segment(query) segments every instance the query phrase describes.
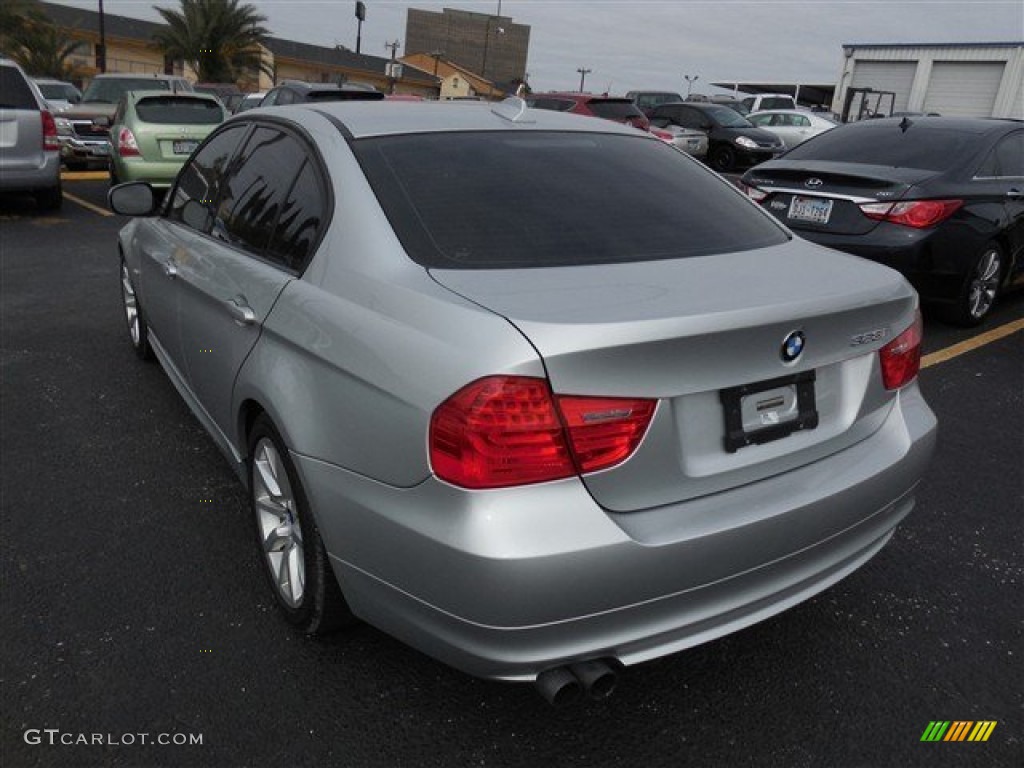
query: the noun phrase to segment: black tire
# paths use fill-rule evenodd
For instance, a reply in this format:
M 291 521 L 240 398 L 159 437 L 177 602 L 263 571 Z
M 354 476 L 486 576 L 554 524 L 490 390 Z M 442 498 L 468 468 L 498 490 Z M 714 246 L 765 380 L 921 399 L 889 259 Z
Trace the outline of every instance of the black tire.
M 53 212 L 61 209 L 63 201 L 62 186 L 60 180 L 54 187 L 34 193 L 38 210 L 46 212 Z
M 966 327 L 978 326 L 987 318 L 998 296 L 1006 266 L 1002 251 L 996 243 L 988 243 L 975 258 L 961 288 L 955 304 L 946 311 L 945 318 L 951 323 Z
M 122 257 L 120 265 L 122 304 L 130 340 L 136 354 L 139 359 L 148 361 L 153 359 L 154 355 L 148 340 L 148 326 L 145 321 L 144 315 L 124 259 Z
M 254 521 L 260 568 L 266 577 L 278 607 L 288 622 L 307 635 L 322 636 L 357 622 L 343 596 L 332 569 L 318 529 L 288 450 L 278 432 L 268 417 L 263 413 L 255 421 L 248 440 L 248 471 L 250 512 Z M 269 488 L 277 485 L 277 497 Z M 266 476 L 273 477 L 273 482 L 264 482 Z M 299 534 L 297 544 L 294 531 L 297 527 Z
M 716 171 L 723 172 L 731 171 L 736 166 L 736 153 L 729 145 L 720 145 L 713 148 L 710 154 L 710 161 L 711 165 Z
M 110 186 L 113 187 L 121 183 L 120 179 L 119 179 L 113 166 L 110 166 L 108 170 L 110 182 Z

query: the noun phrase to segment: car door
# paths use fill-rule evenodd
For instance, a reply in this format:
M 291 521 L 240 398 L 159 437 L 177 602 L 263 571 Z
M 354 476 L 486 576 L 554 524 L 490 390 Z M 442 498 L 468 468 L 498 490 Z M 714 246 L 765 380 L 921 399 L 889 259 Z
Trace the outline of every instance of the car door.
M 286 230 L 291 219 L 295 190 L 301 186 L 301 177 L 311 175 L 311 152 L 298 136 L 276 125 L 258 123 L 233 161 L 220 191 L 209 236 L 194 244 L 188 261 L 181 266 L 179 276 L 182 287 L 180 321 L 183 351 L 190 384 L 206 414 L 223 436 L 232 433 L 232 394 L 236 375 L 259 337 L 263 323 L 284 287 L 295 278 L 304 264 L 291 258 L 279 245 L 278 229 Z M 319 197 L 323 200 L 327 196 L 321 184 Z
M 1024 130 L 1016 130 L 1003 137 L 994 150 L 996 177 L 993 181 L 998 187 L 998 192 L 1003 197 L 1006 214 L 1006 240 L 1009 244 L 1010 253 L 1005 254 L 1009 260 L 1010 282 L 1017 285 L 1024 284 Z
M 208 141 L 183 168 L 166 204 L 164 215 L 156 219 L 152 228 L 147 228 L 136 245 L 140 257 L 138 281 L 145 317 L 156 349 L 175 384 L 180 388 L 187 384 L 179 324 L 180 292 L 179 271 L 188 264 L 197 246 L 210 230 L 214 202 L 223 173 L 247 130 L 243 124 L 235 124 L 212 136 Z

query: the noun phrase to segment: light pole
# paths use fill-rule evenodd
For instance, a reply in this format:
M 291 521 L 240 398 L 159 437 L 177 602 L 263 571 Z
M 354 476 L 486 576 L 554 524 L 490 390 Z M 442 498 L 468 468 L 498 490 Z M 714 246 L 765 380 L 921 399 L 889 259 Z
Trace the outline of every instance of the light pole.
M 576 71 L 581 74 L 580 81 L 579 92 L 582 93 L 584 92 L 584 87 L 585 79 L 586 75 L 592 72 L 592 70 L 588 68 L 578 68 Z
M 106 73 L 106 60 L 105 27 L 105 18 L 103 0 L 99 0 L 99 32 L 100 40 L 96 56 L 98 69 L 102 73 Z
M 355 5 L 355 16 L 358 20 L 357 29 L 356 53 L 360 55 L 361 49 L 361 30 L 363 22 L 365 21 L 366 11 L 364 2 L 358 0 Z
M 684 75 L 684 79 L 688 82 L 687 98 L 691 95 L 693 83 L 699 79 L 699 75 L 689 76 L 691 75 Z

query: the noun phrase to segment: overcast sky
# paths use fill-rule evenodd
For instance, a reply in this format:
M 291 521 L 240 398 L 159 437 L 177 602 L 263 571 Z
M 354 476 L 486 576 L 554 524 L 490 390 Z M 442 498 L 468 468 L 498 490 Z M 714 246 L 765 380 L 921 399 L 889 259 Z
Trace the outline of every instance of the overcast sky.
M 834 83 L 839 75 L 843 43 L 1017 42 L 1024 40 L 1024 2 L 1020 0 L 629 0 L 501 0 L 501 14 L 531 27 L 528 63 L 529 82 L 535 90 L 576 89 L 579 84 L 578 68 L 588 68 L 587 90 L 620 93 L 630 90 L 687 90 L 684 75 L 698 76 L 693 92 L 716 93 L 707 83 L 728 80 Z M 268 19 L 267 25 L 275 36 L 323 45 L 341 44 L 354 50 L 356 38 L 355 0 L 250 0 Z M 365 0 L 368 15 L 362 31 L 362 52 L 387 57 L 386 41 L 404 42 L 406 9 L 411 7 L 438 11 L 445 7 L 497 14 L 498 0 L 396 2 L 391 0 Z M 159 21 L 150 0 L 104 0 L 105 12 Z M 58 0 L 62 4 L 97 10 L 99 0 Z M 166 7 L 178 7 L 177 0 L 154 3 Z

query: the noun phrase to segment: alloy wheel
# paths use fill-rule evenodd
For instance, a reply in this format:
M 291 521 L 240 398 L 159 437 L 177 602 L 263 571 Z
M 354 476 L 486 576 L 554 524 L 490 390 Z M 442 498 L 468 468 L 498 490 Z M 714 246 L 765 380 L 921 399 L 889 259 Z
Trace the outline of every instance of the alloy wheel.
M 1000 253 L 992 247 L 984 253 L 979 259 L 970 282 L 968 298 L 968 310 L 972 319 L 980 319 L 988 313 L 994 302 L 998 290 L 1001 267 Z
M 122 262 L 121 269 L 122 293 L 124 309 L 131 338 L 133 345 L 138 347 L 141 340 L 141 333 L 137 299 L 126 265 Z
M 293 609 L 301 604 L 306 580 L 303 535 L 294 494 L 280 455 L 272 440 L 265 437 L 258 442 L 255 450 L 252 475 L 253 497 L 259 535 L 268 568 L 280 599 Z

